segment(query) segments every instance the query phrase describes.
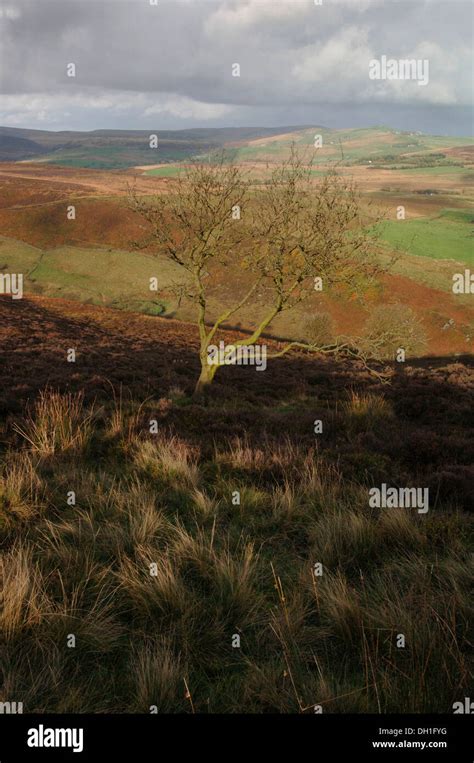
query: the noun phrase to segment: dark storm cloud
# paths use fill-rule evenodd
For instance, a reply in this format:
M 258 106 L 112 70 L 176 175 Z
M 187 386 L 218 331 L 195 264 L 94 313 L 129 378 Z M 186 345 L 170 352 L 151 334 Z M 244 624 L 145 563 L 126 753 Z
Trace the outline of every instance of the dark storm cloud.
M 77 125 L 95 127 L 115 119 L 114 126 L 148 126 L 152 120 L 170 124 L 255 123 L 314 121 L 316 115 L 347 113 L 346 124 L 350 124 L 350 115 L 365 113 L 369 124 L 382 106 L 395 115 L 409 108 L 421 116 L 437 112 L 465 113 L 471 90 L 471 4 L 459 1 L 431 2 L 384 0 L 323 0 L 321 7 L 311 0 L 157 0 L 156 7 L 147 0 L 16 0 L 2 0 L 0 7 L 0 91 L 3 95 L 0 121 L 19 124 L 34 118 L 46 125 Z M 373 81 L 368 78 L 368 60 L 381 57 L 429 59 L 430 79 L 425 88 L 412 81 Z M 66 77 L 66 64 L 76 64 L 76 78 Z M 233 63 L 240 63 L 241 77 L 231 77 Z

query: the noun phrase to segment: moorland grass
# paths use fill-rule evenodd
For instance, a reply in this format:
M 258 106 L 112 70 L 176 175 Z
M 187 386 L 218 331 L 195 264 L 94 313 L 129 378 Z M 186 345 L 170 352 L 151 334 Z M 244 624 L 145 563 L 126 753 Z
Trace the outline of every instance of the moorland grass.
M 469 576 L 473 566 L 467 538 L 472 525 L 467 514 L 447 502 L 422 517 L 411 509 L 379 510 L 368 507 L 366 482 L 347 475 L 316 448 L 302 447 L 288 437 L 270 438 L 227 437 L 211 447 L 207 439 L 192 443 L 162 427 L 152 436 L 147 425 L 153 408 L 116 399 L 114 405 L 88 407 L 81 395 L 62 395 L 46 391 L 12 431 L 0 481 L 0 701 L 23 701 L 25 712 L 161 712 L 243 712 L 312 713 L 317 704 L 326 712 L 450 712 L 453 702 L 467 695 L 468 673 Z M 397 425 L 391 404 L 375 395 L 351 393 L 335 414 L 353 449 Z M 178 405 L 183 395 L 176 390 L 168 405 Z

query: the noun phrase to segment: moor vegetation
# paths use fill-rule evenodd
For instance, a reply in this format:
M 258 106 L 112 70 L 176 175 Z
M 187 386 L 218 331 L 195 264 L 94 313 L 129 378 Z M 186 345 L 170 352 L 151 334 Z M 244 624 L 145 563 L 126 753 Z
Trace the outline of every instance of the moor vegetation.
M 472 515 L 468 514 L 470 489 L 468 425 L 473 376 L 461 363 L 430 379 L 422 371 L 387 388 L 350 368 L 351 386 L 326 369 L 311 392 L 295 387 L 289 356 L 277 361 L 280 377 L 269 378 L 271 398 L 263 402 L 256 380 L 237 389 L 230 379 L 235 372 L 250 380 L 251 369 L 224 369 L 214 398 L 199 404 L 192 398 L 192 374 L 187 390 L 173 385 L 159 398 L 134 401 L 130 394 L 108 391 L 91 401 L 81 392 L 43 391 L 16 416 L 7 417 L 2 424 L 3 465 L 0 484 L 0 700 L 24 701 L 24 712 L 242 712 L 313 713 L 316 704 L 326 712 L 447 712 L 468 691 Z M 431 485 L 430 511 L 422 516 L 413 509 L 369 509 L 367 488 L 378 483 Z M 324 436 L 313 435 L 314 410 L 323 410 Z M 449 428 L 440 407 L 450 402 Z M 405 648 L 396 645 L 399 635 L 405 635 Z

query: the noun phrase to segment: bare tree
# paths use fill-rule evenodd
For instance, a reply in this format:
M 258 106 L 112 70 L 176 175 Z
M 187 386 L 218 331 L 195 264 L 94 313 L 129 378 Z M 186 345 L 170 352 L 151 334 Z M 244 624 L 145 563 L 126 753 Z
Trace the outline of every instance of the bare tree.
M 153 198 L 141 197 L 130 188 L 130 205 L 149 223 L 150 236 L 145 243 L 158 245 L 157 252 L 164 253 L 187 273 L 186 283 L 179 286 L 180 297 L 185 297 L 195 304 L 200 340 L 201 371 L 194 393 L 199 394 L 211 383 L 220 364 L 209 364 L 208 350 L 221 326 L 243 307 L 263 294 L 264 314 L 256 328 L 245 337 L 233 343 L 234 348 L 256 344 L 273 320 L 282 312 L 293 309 L 313 294 L 316 284 L 324 289 L 335 287 L 360 296 L 366 286 L 381 270 L 374 253 L 374 230 L 363 217 L 359 197 L 353 185 L 334 172 L 328 173 L 316 186 L 312 181 L 312 165 L 292 147 L 289 159 L 273 171 L 267 184 L 261 189 L 254 189 L 238 167 L 226 163 L 224 155 L 214 164 L 192 164 L 177 181 L 171 193 Z M 247 286 L 232 305 L 210 320 L 209 300 L 213 266 L 231 266 L 246 272 Z M 295 347 L 311 350 L 337 351 L 335 344 L 324 348 L 309 340 L 305 342 L 291 342 L 269 357 L 277 357 Z

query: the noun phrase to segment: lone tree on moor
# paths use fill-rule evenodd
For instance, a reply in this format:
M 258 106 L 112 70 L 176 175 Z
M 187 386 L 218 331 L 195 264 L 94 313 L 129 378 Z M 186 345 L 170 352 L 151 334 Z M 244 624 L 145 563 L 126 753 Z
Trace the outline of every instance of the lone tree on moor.
M 129 189 L 130 206 L 148 223 L 150 235 L 143 245 L 153 245 L 153 253 L 165 255 L 188 274 L 175 291 L 195 305 L 200 341 L 201 372 L 194 392 L 199 395 L 211 384 L 219 364 L 209 362 L 208 349 L 220 328 L 239 310 L 259 300 L 264 304 L 263 316 L 248 337 L 235 341 L 230 349 L 256 344 L 276 316 L 300 304 L 322 285 L 324 289 L 334 286 L 348 293 L 361 296 L 366 287 L 381 270 L 374 255 L 375 227 L 368 228 L 355 187 L 335 173 L 328 173 L 317 186 L 312 183 L 311 166 L 293 148 L 288 160 L 274 170 L 265 187 L 253 188 L 238 166 L 226 163 L 224 155 L 214 164 L 193 164 L 174 182 L 170 193 L 153 197 L 141 197 L 133 187 Z M 230 278 L 239 273 L 246 285 L 238 291 L 234 302 L 216 315 L 210 309 L 216 273 L 228 266 Z M 283 349 L 266 357 L 279 357 L 295 347 L 324 352 L 354 352 L 350 340 L 340 338 L 323 346 L 309 337 L 304 341 L 289 342 Z

